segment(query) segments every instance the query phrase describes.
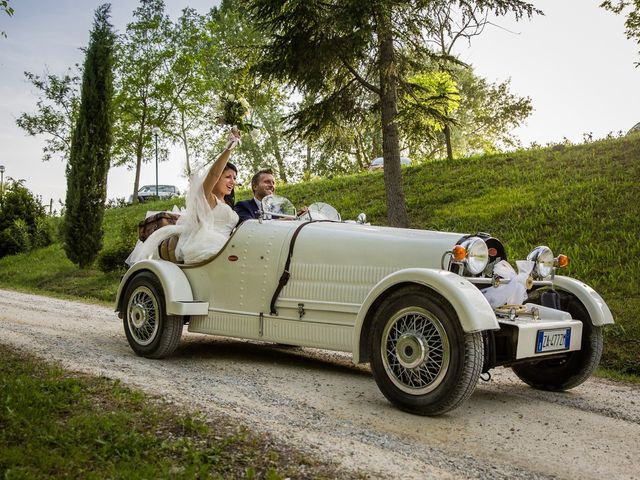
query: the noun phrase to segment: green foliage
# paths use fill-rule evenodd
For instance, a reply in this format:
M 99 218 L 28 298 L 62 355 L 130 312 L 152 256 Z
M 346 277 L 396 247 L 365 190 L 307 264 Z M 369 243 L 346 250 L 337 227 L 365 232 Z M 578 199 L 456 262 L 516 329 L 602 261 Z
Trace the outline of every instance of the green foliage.
M 0 257 L 29 251 L 32 246 L 31 235 L 28 226 L 24 220 L 19 218 L 14 220 L 12 225 L 0 231 Z
M 97 261 L 98 268 L 103 272 L 112 272 L 123 271 L 126 267 L 125 261 L 135 246 L 137 239 L 137 222 L 130 217 L 121 217 L 121 221 L 119 233 L 115 239 L 109 239 L 109 243 L 103 249 L 98 256 Z M 110 229 L 115 232 L 116 228 Z M 108 221 L 110 216 L 106 216 Z
M 244 478 L 249 470 L 257 478 L 280 479 L 287 477 L 300 478 L 308 475 L 314 478 L 335 478 L 339 472 L 334 466 L 323 464 L 300 465 L 298 454 L 274 445 L 273 440 L 252 434 L 225 417 L 219 417 L 207 422 L 203 419 L 175 413 L 176 408 L 124 387 L 120 382 L 100 377 L 73 375 L 55 366 L 50 366 L 0 345 L 0 470 L 3 479 L 68 478 L 160 478 L 164 479 L 219 478 Z
M 99 270 L 106 273 L 109 272 L 119 271 L 121 272 L 126 270 L 126 266 L 125 261 L 133 249 L 127 245 L 122 244 L 109 248 L 102 249 L 97 258 L 97 265 Z
M 384 173 L 388 223 L 393 226 L 408 226 L 400 163 L 399 133 L 397 123 L 398 97 L 404 91 L 414 93 L 417 85 L 408 81 L 418 68 L 438 56 L 427 47 L 436 23 L 431 3 L 412 0 L 381 2 L 363 2 L 359 0 L 326 0 L 296 1 L 250 0 L 248 4 L 251 17 L 259 28 L 269 32 L 269 37 L 254 71 L 264 78 L 283 82 L 299 90 L 314 102 L 292 115 L 293 129 L 305 138 L 315 138 L 332 125 L 348 122 L 375 108 L 380 110 L 379 126 L 383 139 Z M 524 15 L 530 16 L 536 11 L 532 5 L 516 0 L 459 2 L 459 9 L 479 18 L 490 12 L 500 16 L 511 12 L 518 18 Z M 450 16 L 441 27 L 449 30 L 455 22 Z M 425 110 L 433 117 L 440 109 Z
M 460 94 L 455 82 L 449 72 L 439 71 L 433 72 L 421 72 L 409 78 L 401 98 L 401 109 L 398 118 L 402 130 L 409 140 L 411 144 L 422 143 L 442 132 L 451 115 L 460 106 Z
M 14 13 L 14 9 L 9 5 L 9 0 L 0 0 L 0 11 L 4 12 L 7 16 L 11 17 Z M 6 34 L 4 31 L 0 31 L 0 36 L 1 36 L 6 38 Z
M 133 187 L 134 203 L 137 199 L 138 183 L 142 162 L 155 158 L 155 138 L 152 129 L 161 127 L 169 118 L 173 107 L 171 93 L 175 85 L 170 75 L 176 55 L 172 47 L 171 24 L 164 11 L 164 2 L 160 0 L 142 0 L 134 12 L 134 21 L 127 25 L 125 33 L 120 36 L 117 46 L 115 113 L 113 155 L 114 165 L 126 165 L 137 170 Z M 165 135 L 159 135 L 160 147 L 158 152 L 161 161 L 166 158 Z
M 41 76 L 25 71 L 25 77 L 42 95 L 36 103 L 36 113 L 22 113 L 16 120 L 16 125 L 32 136 L 42 135 L 46 136 L 43 151 L 43 160 L 47 161 L 57 154 L 64 160 L 68 160 L 70 151 L 72 129 L 77 119 L 79 102 L 78 89 L 80 78 L 69 69 L 65 75 L 58 76 L 50 73 Z
M 29 227 L 32 234 L 35 230 L 36 222 L 38 218 L 45 216 L 45 210 L 36 197 L 24 186 L 22 181 L 14 181 L 8 180 L 4 186 L 4 192 L 0 200 L 0 231 L 11 226 L 16 219 L 22 219 Z
M 33 248 L 42 248 L 52 244 L 56 238 L 58 233 L 58 226 L 60 219 L 52 217 L 38 217 L 36 220 L 36 227 L 33 236 Z
M 640 0 L 605 0 L 600 6 L 617 14 L 624 12 L 627 14 L 625 21 L 626 35 L 628 39 L 635 39 L 636 43 L 640 43 Z M 640 67 L 640 62 L 636 62 L 635 65 Z
M 103 231 L 102 226 L 106 196 L 107 173 L 110 165 L 110 153 L 112 140 L 113 54 L 115 38 L 109 20 L 110 5 L 106 4 L 97 9 L 89 46 L 87 51 L 84 65 L 81 98 L 77 122 L 74 128 L 69 161 L 67 168 L 67 188 L 65 220 L 64 226 L 65 238 L 64 248 L 69 259 L 83 268 L 91 264 L 95 259 L 102 246 Z
M 454 123 L 451 127 L 453 132 L 452 138 L 453 150 L 455 156 L 489 153 L 494 153 L 506 147 L 510 149 L 519 145 L 511 132 L 525 120 L 532 112 L 531 100 L 527 97 L 519 97 L 509 91 L 510 84 L 508 80 L 498 84 L 491 84 L 484 79 L 478 76 L 469 68 L 455 69 L 455 77 L 460 89 L 461 99 L 460 106 L 453 115 Z M 438 155 L 437 151 L 433 154 Z
M 32 248 L 37 248 L 48 245 L 53 241 L 53 232 L 47 219 L 44 208 L 32 193 L 18 181 L 9 181 L 6 189 L 0 200 L 0 257 L 28 251 Z

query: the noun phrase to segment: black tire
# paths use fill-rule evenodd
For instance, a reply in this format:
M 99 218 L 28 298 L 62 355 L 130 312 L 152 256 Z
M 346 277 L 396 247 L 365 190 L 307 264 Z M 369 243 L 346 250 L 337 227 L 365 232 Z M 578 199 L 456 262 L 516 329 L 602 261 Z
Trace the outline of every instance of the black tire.
M 467 334 L 463 331 L 456 314 L 452 307 L 430 290 L 419 286 L 408 286 L 395 291 L 384 300 L 374 316 L 370 341 L 370 351 L 371 365 L 376 383 L 386 398 L 401 409 L 419 415 L 440 415 L 457 407 L 473 394 L 482 369 L 484 348 L 480 332 Z
M 532 387 L 537 389 L 551 391 L 561 391 L 573 388 L 581 384 L 588 379 L 599 364 L 603 349 L 603 334 L 602 327 L 594 326 L 584 306 L 574 297 L 564 293 L 561 301 L 562 309 L 570 313 L 574 319 L 581 320 L 583 325 L 581 347 L 580 351 L 571 352 L 560 358 L 513 365 L 512 369 L 521 380 Z
M 179 316 L 165 315 L 165 300 L 162 287 L 156 276 L 149 272 L 141 272 L 132 279 L 126 289 L 123 316 L 123 321 L 125 333 L 130 346 L 137 355 L 156 359 L 165 357 L 173 353 L 179 343 L 183 328 L 183 319 Z

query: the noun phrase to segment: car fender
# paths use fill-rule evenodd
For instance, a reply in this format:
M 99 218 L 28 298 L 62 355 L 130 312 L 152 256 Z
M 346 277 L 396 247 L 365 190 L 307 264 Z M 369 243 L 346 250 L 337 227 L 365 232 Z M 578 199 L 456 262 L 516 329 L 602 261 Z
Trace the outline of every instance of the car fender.
M 553 282 L 554 287 L 572 294 L 584 305 L 590 317 L 591 321 L 594 326 L 600 326 L 614 323 L 614 319 L 610 310 L 603 298 L 591 287 L 583 282 L 570 277 L 562 276 L 555 276 Z
M 407 283 L 421 284 L 432 289 L 448 301 L 456 312 L 463 330 L 468 333 L 486 330 L 498 330 L 499 326 L 494 311 L 478 288 L 462 277 L 451 272 L 442 270 L 419 268 L 410 268 L 397 271 L 387 276 L 374 286 L 365 299 L 358 313 L 355 324 L 354 339 L 354 359 L 360 359 L 360 338 L 368 312 L 375 301 L 388 290 L 396 285 Z
M 137 263 L 129 269 L 123 277 L 118 288 L 116 300 L 116 311 L 121 312 L 124 300 L 122 297 L 130 280 L 138 273 L 142 271 L 148 271 L 152 273 L 157 277 L 161 284 L 163 289 L 165 300 L 165 309 L 168 315 L 208 315 L 208 302 L 202 302 L 194 301 L 191 286 L 186 276 L 179 266 L 173 263 L 161 260 L 144 260 Z

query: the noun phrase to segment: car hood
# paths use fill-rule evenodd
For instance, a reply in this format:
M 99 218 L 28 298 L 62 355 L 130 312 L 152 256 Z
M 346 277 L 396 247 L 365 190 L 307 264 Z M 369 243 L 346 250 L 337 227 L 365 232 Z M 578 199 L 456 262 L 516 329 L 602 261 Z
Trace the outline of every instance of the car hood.
M 465 234 L 458 233 L 373 226 L 348 223 L 326 222 L 314 222 L 302 228 L 295 245 L 294 259 L 301 262 L 348 265 L 364 265 L 399 268 L 423 267 L 430 268 L 441 268 L 441 261 L 444 253 L 450 250 Z

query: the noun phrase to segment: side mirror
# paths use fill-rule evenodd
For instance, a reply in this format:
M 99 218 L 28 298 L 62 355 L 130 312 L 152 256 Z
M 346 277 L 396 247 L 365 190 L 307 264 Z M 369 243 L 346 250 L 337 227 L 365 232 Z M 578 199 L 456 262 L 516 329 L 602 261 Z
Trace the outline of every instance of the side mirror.
M 359 224 L 366 224 L 367 222 L 367 217 L 365 213 L 363 212 L 357 215 L 356 222 Z

